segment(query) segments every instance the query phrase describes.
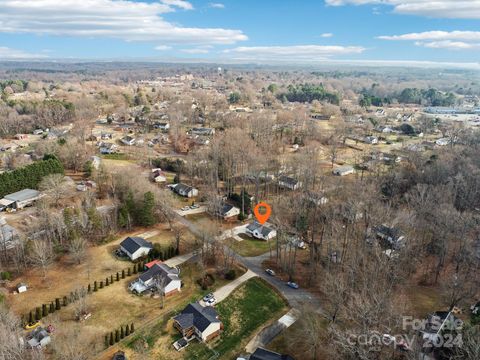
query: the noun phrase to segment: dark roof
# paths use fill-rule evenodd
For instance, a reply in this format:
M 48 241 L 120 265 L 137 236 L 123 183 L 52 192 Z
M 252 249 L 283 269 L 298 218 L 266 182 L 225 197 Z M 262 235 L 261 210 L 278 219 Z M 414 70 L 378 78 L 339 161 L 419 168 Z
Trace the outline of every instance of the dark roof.
M 193 187 L 180 183 L 179 183 L 175 185 L 174 190 L 174 191 L 178 193 L 182 192 L 183 193 L 187 193 L 194 189 Z
M 178 315 L 173 318 L 179 324 L 182 329 L 187 329 L 193 326 L 202 333 L 211 323 L 219 323 L 218 314 L 213 307 L 205 307 L 201 306 L 198 302 L 190 304 Z
M 234 209 L 234 206 L 230 204 L 226 203 L 223 203 L 222 206 L 221 212 L 220 212 L 222 215 L 228 213 L 233 207 Z
M 157 276 L 159 276 L 165 280 L 163 286 L 167 285 L 173 280 L 179 280 L 178 275 L 179 274 L 178 270 L 169 266 L 165 264 L 157 264 L 159 263 L 153 265 L 150 269 L 143 273 L 139 278 L 144 282 L 145 282 Z
M 283 175 L 281 176 L 280 176 L 278 180 L 281 182 L 286 183 L 292 185 L 296 185 L 298 182 L 299 181 L 293 178 L 288 176 Z
M 140 237 L 128 237 L 120 243 L 121 248 L 122 247 L 127 251 L 132 254 L 142 247 L 146 247 L 151 249 L 154 247 L 151 243 Z
M 278 353 L 268 350 L 261 348 L 257 348 L 254 353 L 250 356 L 250 360 L 294 360 L 294 358 L 288 355 L 282 355 Z
M 112 359 L 113 360 L 127 360 L 127 357 L 126 357 L 124 352 L 123 351 L 119 351 L 115 353 Z

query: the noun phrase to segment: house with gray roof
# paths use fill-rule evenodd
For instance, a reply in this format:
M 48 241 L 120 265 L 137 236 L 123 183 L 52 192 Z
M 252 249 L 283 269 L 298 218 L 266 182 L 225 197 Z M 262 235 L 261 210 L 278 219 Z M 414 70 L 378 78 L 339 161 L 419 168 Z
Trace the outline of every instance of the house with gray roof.
M 129 289 L 133 292 L 140 294 L 159 285 L 164 296 L 172 295 L 177 292 L 181 291 L 181 281 L 179 277 L 179 269 L 171 267 L 162 263 L 156 263 L 136 280 L 129 285 Z
M 39 191 L 31 189 L 23 189 L 23 190 L 7 195 L 0 201 L 0 206 L 4 206 L 9 207 L 16 209 L 21 209 L 25 207 L 30 206 L 37 200 L 41 197 L 41 193 Z
M 334 175 L 340 176 L 344 176 L 355 173 L 355 170 L 353 166 L 347 165 L 343 165 L 345 166 L 341 166 L 337 167 L 332 171 Z
M 302 187 L 302 182 L 294 178 L 284 175 L 283 175 L 278 178 L 278 185 L 283 188 L 286 188 L 292 190 L 296 190 Z
M 189 197 L 194 197 L 198 196 L 198 189 L 192 187 L 181 183 L 177 183 L 179 184 L 174 184 L 169 186 L 174 192 L 181 196 L 191 198 Z
M 133 261 L 144 256 L 147 256 L 153 248 L 152 243 L 148 242 L 144 239 L 140 237 L 128 237 L 120 243 L 120 250 L 125 254 Z
M 219 318 L 218 314 L 214 308 L 210 306 L 205 307 L 196 302 L 190 304 L 178 315 L 173 318 L 174 322 L 174 326 L 184 337 L 188 339 L 195 335 L 200 341 L 206 342 L 219 335 L 223 328 L 223 324 Z
M 265 349 L 261 348 L 257 348 L 254 353 L 250 356 L 249 360 L 294 360 L 294 358 L 288 355 L 284 355 Z
M 275 237 L 277 234 L 276 230 L 271 227 L 266 225 L 266 224 L 263 225 L 255 221 L 247 226 L 246 229 L 246 233 L 258 239 L 267 241 Z

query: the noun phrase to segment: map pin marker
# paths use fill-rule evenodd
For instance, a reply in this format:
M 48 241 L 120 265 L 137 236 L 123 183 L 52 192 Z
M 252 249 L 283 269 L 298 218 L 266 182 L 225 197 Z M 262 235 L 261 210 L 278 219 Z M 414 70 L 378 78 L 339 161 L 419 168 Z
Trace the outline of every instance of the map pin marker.
M 269 205 L 268 204 L 264 202 L 260 202 L 255 206 L 254 211 L 255 216 L 258 222 L 263 225 L 269 218 L 271 213 L 271 209 Z M 261 213 L 260 211 L 261 207 L 265 209 L 264 213 Z

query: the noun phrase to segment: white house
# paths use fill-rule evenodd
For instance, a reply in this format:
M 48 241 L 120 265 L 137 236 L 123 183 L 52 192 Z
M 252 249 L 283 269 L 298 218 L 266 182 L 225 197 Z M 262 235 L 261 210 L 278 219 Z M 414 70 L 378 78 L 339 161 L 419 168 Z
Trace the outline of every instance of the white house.
M 214 308 L 210 306 L 204 307 L 197 302 L 189 304 L 178 316 L 173 317 L 174 323 L 174 327 L 186 338 L 190 338 L 193 336 L 197 337 L 200 341 L 206 342 L 219 335 L 223 328 L 223 324 L 220 320 L 218 314 Z
M 288 176 L 283 175 L 278 178 L 278 183 L 280 187 L 286 188 L 292 190 L 296 190 L 300 188 L 301 188 L 302 184 L 303 183 L 293 178 Z
M 152 169 L 152 172 L 151 177 L 154 182 L 161 183 L 166 182 L 167 180 L 166 174 L 159 168 L 155 168 L 157 169 Z
M 435 143 L 437 146 L 445 146 L 451 143 L 451 140 L 448 138 L 443 138 L 436 140 Z
M 131 136 L 125 136 L 120 140 L 124 145 L 131 146 L 135 145 L 136 139 Z
M 154 286 L 160 285 L 162 293 L 166 296 L 172 295 L 177 292 L 181 291 L 181 281 L 179 277 L 179 270 L 162 263 L 156 263 L 136 280 L 130 284 L 129 289 L 140 294 L 147 290 L 156 287 Z
M 333 170 L 333 174 L 339 176 L 345 176 L 351 174 L 353 174 L 355 171 L 356 170 L 352 167 L 354 166 L 346 165 L 344 166 L 340 166 L 336 168 Z
M 258 239 L 267 241 L 275 237 L 277 234 L 276 230 L 266 225 L 261 225 L 261 224 L 257 222 L 253 222 L 246 227 L 246 233 Z
M 240 209 L 234 206 L 227 203 L 223 203 L 221 206 L 220 210 L 219 208 L 219 213 L 218 215 L 225 219 L 231 218 L 239 215 L 240 213 Z
M 22 293 L 27 291 L 27 285 L 23 283 L 21 283 L 17 285 L 17 291 L 18 293 Z
M 99 149 L 101 154 L 112 154 L 116 152 L 118 148 L 116 144 L 110 143 L 101 143 Z
M 127 255 L 132 261 L 142 257 L 148 255 L 153 248 L 152 243 L 148 242 L 144 239 L 140 237 L 128 237 L 120 243 L 120 247 L 121 251 Z
M 198 191 L 197 189 L 187 185 L 180 183 L 172 185 L 169 187 L 176 193 L 181 196 L 187 197 L 189 198 L 198 196 Z

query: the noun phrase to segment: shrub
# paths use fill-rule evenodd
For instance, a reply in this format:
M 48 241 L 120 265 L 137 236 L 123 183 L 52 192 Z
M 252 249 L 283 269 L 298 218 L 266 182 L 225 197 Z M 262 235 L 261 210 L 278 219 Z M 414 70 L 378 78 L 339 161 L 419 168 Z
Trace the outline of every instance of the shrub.
M 110 337 L 109 342 L 110 346 L 114 345 L 114 341 L 113 332 L 110 332 Z
M 59 297 L 58 299 L 57 297 L 55 300 L 55 308 L 56 310 L 60 310 L 61 306 Z
M 40 307 L 37 307 L 35 311 L 35 320 L 39 321 L 42 317 L 41 311 Z
M 11 280 L 11 273 L 7 271 L 3 272 L 1 272 L 0 275 L 1 279 L 4 280 Z
M 236 277 L 236 273 L 234 269 L 232 269 L 228 270 L 225 274 L 225 279 L 230 280 L 234 280 Z

